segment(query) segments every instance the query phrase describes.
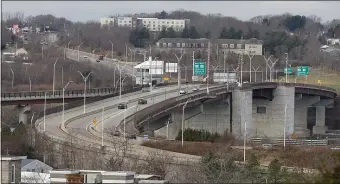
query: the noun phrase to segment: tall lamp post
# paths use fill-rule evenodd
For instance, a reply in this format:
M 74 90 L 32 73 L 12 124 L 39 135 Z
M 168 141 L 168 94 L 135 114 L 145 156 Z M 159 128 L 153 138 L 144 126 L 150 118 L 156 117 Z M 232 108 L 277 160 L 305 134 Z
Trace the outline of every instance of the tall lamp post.
M 86 86 L 87 80 L 90 75 L 92 72 L 90 72 L 85 78 L 84 75 L 79 71 L 78 70 L 78 74 L 79 72 L 82 77 L 84 81 L 84 115 L 86 112 Z
M 13 72 L 12 68 L 10 68 L 12 75 L 12 90 L 14 86 L 14 70 Z
M 249 83 L 253 82 L 252 81 L 252 60 L 255 54 L 255 51 L 253 54 L 249 54 L 249 52 L 246 52 L 247 56 L 248 55 L 250 62 L 250 70 L 249 68 L 250 72 L 250 79 Z M 256 73 L 255 74 L 256 76 Z
M 68 43 L 68 46 L 67 46 L 69 50 L 69 44 L 70 44 L 72 40 L 71 39 Z
M 288 80 L 288 53 L 284 53 L 286 54 L 286 73 L 285 78 L 286 76 L 286 81 L 285 81 L 287 84 Z
M 192 99 L 189 98 L 183 106 L 182 113 L 182 133 L 181 131 L 182 135 L 182 148 L 184 144 L 184 119 L 185 109 L 187 105 L 187 103 Z
M 65 97 L 64 99 L 65 91 L 66 89 L 69 84 L 70 83 L 74 81 L 70 81 L 64 86 L 63 91 L 63 106 L 62 119 L 62 123 L 64 123 L 64 113 L 65 107 L 64 109 L 65 103 Z
M 111 44 L 111 57 L 113 60 L 113 43 L 110 39 L 109 41 Z
M 178 62 L 177 65 L 178 80 L 178 90 L 182 89 L 181 88 L 181 71 L 180 62 L 185 53 L 185 51 L 184 53 L 182 49 L 181 51 L 181 54 L 179 58 L 176 54 L 177 53 L 173 53 L 175 56 Z
M 80 61 L 79 58 L 79 52 L 80 46 L 83 44 L 81 43 L 78 47 L 78 63 Z
M 55 86 L 55 67 L 57 62 L 59 58 L 56 58 L 56 60 L 53 67 L 54 67 L 53 70 L 53 94 L 54 96 Z

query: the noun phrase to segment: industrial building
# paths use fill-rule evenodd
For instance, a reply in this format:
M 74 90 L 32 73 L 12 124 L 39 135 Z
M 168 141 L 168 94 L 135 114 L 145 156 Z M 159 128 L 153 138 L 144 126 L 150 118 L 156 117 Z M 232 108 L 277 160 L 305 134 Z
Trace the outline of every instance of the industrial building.
M 136 79 L 136 84 L 147 84 L 151 83 L 151 79 L 153 84 L 159 83 L 163 80 L 162 79 L 164 72 L 164 61 L 162 61 L 152 60 L 152 57 L 149 57 L 149 60 L 139 64 L 135 66 L 134 67 Z

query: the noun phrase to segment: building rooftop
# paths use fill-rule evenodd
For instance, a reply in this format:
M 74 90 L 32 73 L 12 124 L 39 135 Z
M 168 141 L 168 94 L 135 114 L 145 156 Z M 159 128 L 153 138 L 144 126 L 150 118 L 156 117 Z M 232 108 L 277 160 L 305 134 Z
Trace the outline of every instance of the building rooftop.
M 209 41 L 215 44 L 240 44 L 242 40 L 238 39 L 218 39 L 211 41 L 210 39 L 204 38 L 195 39 L 185 38 L 162 38 L 156 42 L 161 43 L 183 43 L 181 42 L 190 43 L 201 43 L 208 44 Z M 263 44 L 263 41 L 255 38 L 250 38 L 252 39 L 244 40 L 243 39 L 243 43 L 246 44 Z
M 2 156 L 1 159 L 1 161 L 9 161 L 14 160 L 12 161 L 16 160 L 20 160 L 27 159 L 27 156 Z

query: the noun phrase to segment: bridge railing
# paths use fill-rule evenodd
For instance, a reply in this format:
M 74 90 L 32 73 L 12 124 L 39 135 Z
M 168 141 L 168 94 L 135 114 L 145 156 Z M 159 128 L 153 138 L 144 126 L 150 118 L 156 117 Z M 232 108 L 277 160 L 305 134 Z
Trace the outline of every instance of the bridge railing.
M 332 88 L 320 85 L 307 84 L 303 83 L 291 83 L 273 82 L 262 82 L 258 83 L 248 83 L 242 84 L 242 89 L 250 89 L 256 87 L 271 86 L 279 86 L 296 87 L 311 88 L 325 90 L 330 91 L 336 93 L 336 90 Z
M 161 102 L 155 104 L 151 106 L 138 111 L 131 115 L 127 117 L 125 121 L 128 122 L 132 122 L 134 129 L 133 133 L 139 133 L 140 128 L 141 130 L 141 125 L 145 122 L 152 119 L 159 114 L 159 113 L 164 112 L 177 105 L 177 106 L 181 106 L 182 105 L 190 98 L 193 100 L 208 96 L 207 95 L 206 90 L 202 90 L 191 94 L 170 98 Z M 220 87 L 222 86 L 216 86 L 218 87 L 213 87 L 210 91 L 209 95 L 216 95 L 216 94 L 227 90 L 226 86 Z

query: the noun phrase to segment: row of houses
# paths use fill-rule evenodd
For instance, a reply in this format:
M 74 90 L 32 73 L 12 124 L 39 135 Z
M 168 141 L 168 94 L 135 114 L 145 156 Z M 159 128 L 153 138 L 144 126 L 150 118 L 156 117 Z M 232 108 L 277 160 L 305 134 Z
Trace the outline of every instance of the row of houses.
M 206 51 L 210 42 L 211 46 L 211 49 L 213 49 L 219 53 L 232 52 L 236 54 L 247 53 L 251 55 L 263 55 L 262 46 L 263 48 L 263 41 L 255 38 L 247 39 L 249 40 L 227 39 L 217 39 L 213 40 L 204 38 L 197 39 L 183 38 L 162 38 L 156 42 L 155 49 L 159 51 L 165 51 L 165 52 L 178 49 L 178 50 L 183 49 L 189 50 Z
M 180 31 L 189 26 L 190 23 L 190 19 L 168 19 L 148 18 L 128 17 L 105 17 L 100 19 L 101 27 L 106 26 L 113 27 L 111 26 L 127 27 L 134 28 L 141 27 L 139 28 L 144 27 L 153 32 L 157 32 L 161 31 L 163 27 L 167 28 L 171 27 L 176 31 Z
M 112 171 L 90 170 L 80 170 L 58 169 L 54 169 L 50 166 L 38 160 L 34 159 L 27 159 L 27 156 L 1 156 L 1 183 L 129 183 L 133 184 L 138 183 L 169 183 L 168 179 L 163 181 L 161 176 L 156 175 L 138 174 L 134 172 L 122 171 Z

